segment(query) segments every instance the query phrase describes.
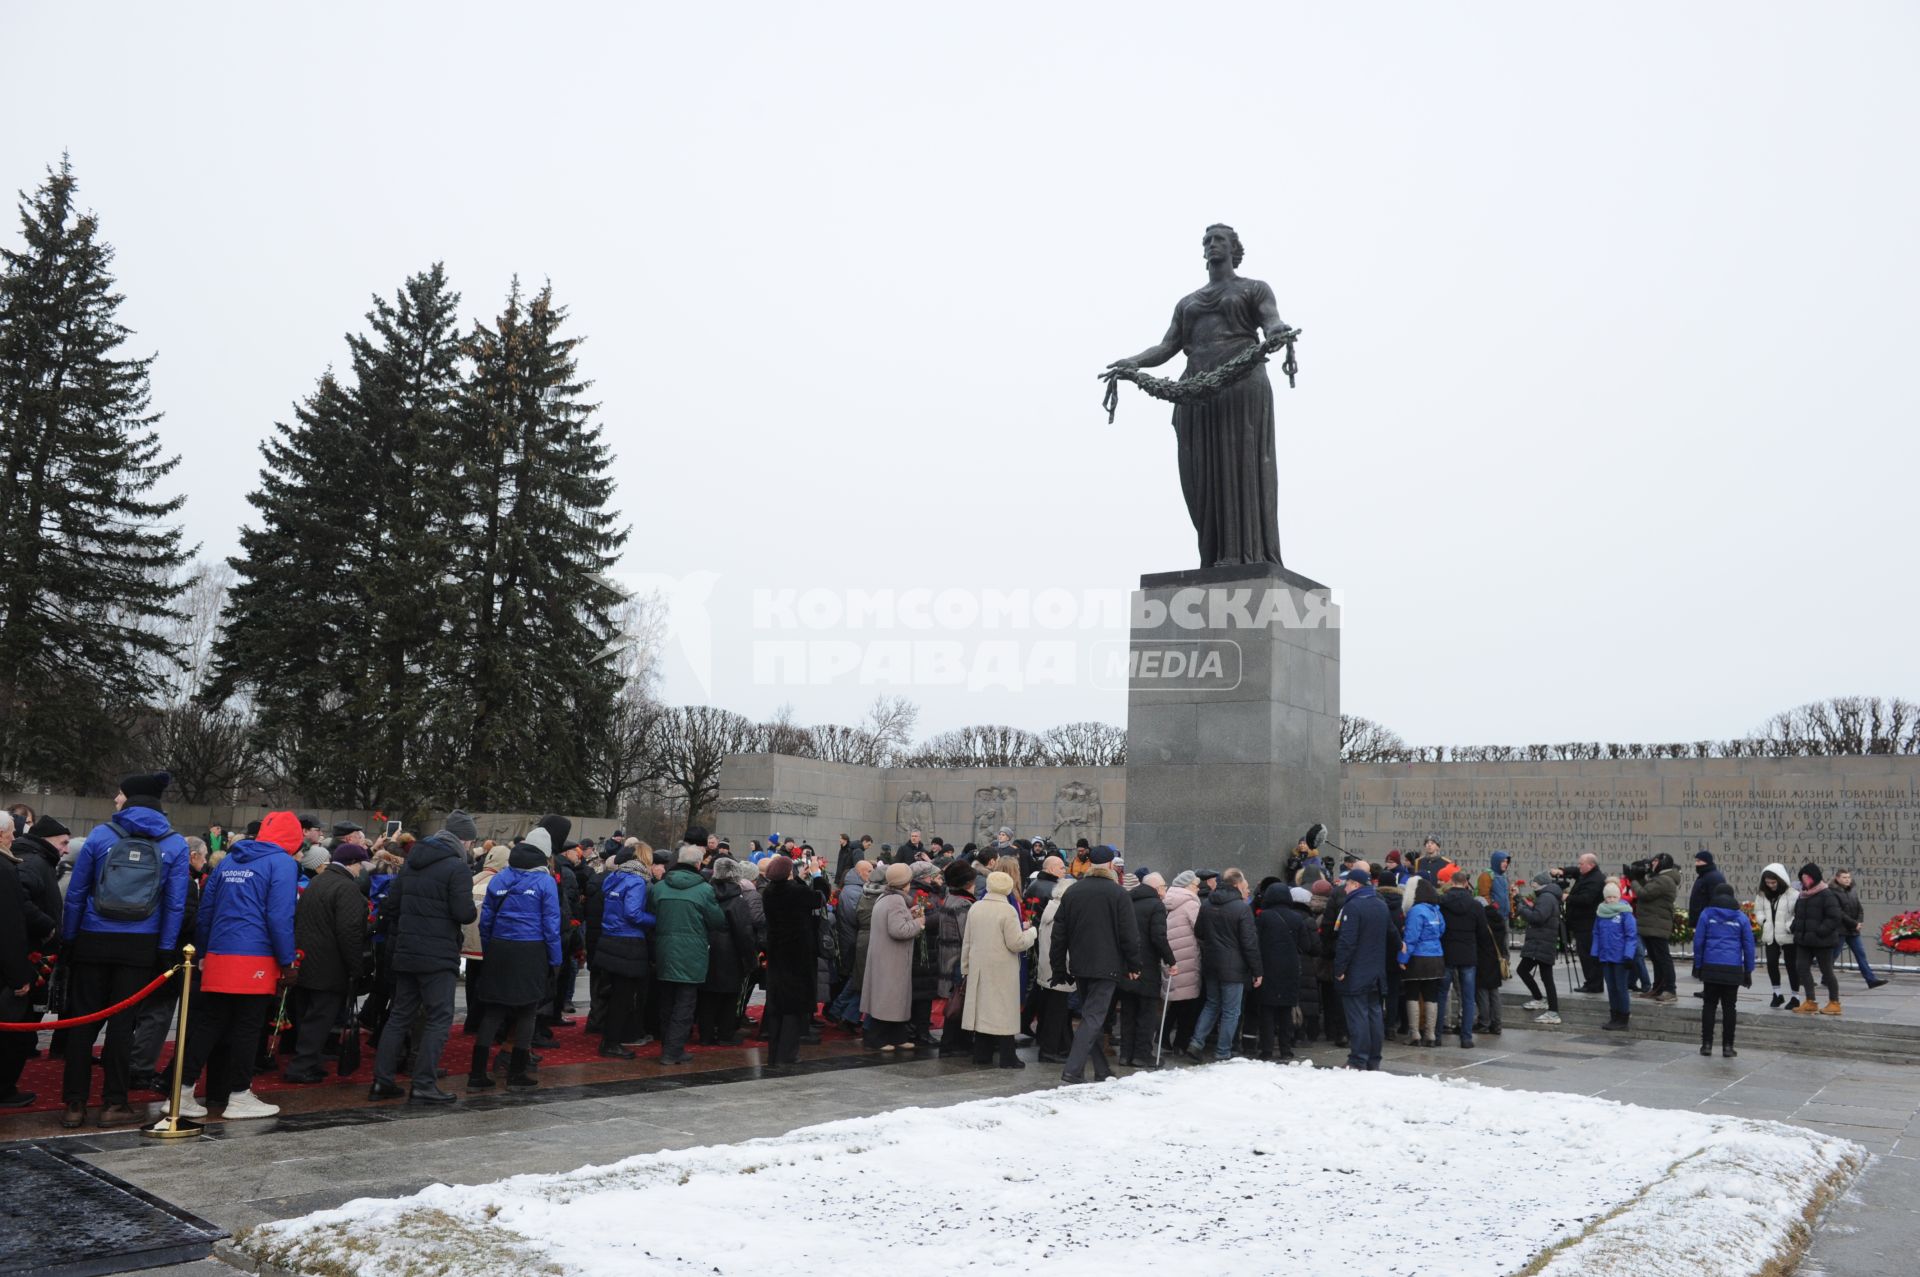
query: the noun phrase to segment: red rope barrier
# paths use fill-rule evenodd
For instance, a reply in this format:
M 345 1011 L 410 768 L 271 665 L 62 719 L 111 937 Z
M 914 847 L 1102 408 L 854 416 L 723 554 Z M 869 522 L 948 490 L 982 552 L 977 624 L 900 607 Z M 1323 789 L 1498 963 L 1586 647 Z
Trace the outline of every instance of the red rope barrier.
M 83 1026 L 111 1017 L 143 1000 L 178 973 L 179 967 L 165 971 L 140 990 L 123 1001 L 101 1010 L 83 1016 L 51 1021 L 16 1023 L 0 1022 L 0 1032 L 35 1032 Z

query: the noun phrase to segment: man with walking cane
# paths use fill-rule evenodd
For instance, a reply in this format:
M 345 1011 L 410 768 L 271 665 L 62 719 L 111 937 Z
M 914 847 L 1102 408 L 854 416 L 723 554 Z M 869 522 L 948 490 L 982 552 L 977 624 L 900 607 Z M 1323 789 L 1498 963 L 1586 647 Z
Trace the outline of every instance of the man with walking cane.
M 1145 963 L 1137 975 L 1120 983 L 1121 1038 L 1120 1063 L 1129 1067 L 1158 1068 L 1160 1056 L 1159 1046 L 1164 1029 L 1167 985 L 1177 967 L 1168 934 L 1167 914 L 1163 899 L 1168 885 L 1159 873 L 1149 873 L 1127 895 L 1145 954 Z M 1154 1030 L 1150 1051 L 1146 1034 Z

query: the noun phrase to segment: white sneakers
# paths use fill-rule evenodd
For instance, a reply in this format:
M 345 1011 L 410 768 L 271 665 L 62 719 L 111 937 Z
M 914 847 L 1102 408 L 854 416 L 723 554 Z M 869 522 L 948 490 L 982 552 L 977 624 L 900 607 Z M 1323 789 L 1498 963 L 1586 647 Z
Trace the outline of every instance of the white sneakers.
M 279 1114 L 279 1107 L 260 1100 L 249 1090 L 230 1095 L 224 1113 L 225 1120 L 240 1120 L 270 1117 Z M 183 1113 L 185 1112 L 183 1096 Z
M 1556 1012 L 1548 1011 L 1533 1018 L 1535 1023 L 1555 1025 L 1563 1023 L 1560 1017 Z
M 197 1099 L 191 1091 L 183 1090 L 181 1095 L 180 1116 L 184 1118 L 192 1118 L 197 1119 L 205 1117 L 207 1113 L 205 1106 Z
M 1522 1002 L 1519 1008 L 1523 1011 L 1543 1011 L 1547 1009 L 1547 1000 L 1544 998 L 1536 998 L 1530 1002 Z

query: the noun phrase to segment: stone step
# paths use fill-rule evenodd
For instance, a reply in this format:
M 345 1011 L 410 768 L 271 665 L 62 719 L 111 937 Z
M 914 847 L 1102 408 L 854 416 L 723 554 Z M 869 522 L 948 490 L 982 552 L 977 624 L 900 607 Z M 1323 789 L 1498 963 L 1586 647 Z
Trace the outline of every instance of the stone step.
M 1859 1018 L 1800 1015 L 1768 1007 L 1766 993 L 1756 999 L 1744 991 L 1739 1010 L 1737 1041 L 1741 1046 L 1831 1057 L 1901 1064 L 1920 1064 L 1920 1026 L 1888 1023 Z M 1631 1035 L 1655 1040 L 1698 1043 L 1701 1005 L 1687 990 L 1676 1003 L 1661 1005 L 1635 998 L 1631 1014 Z M 1604 995 L 1564 994 L 1560 997 L 1561 1031 L 1588 1033 L 1597 1029 L 1611 1017 Z M 1534 1013 L 1518 1010 L 1530 995 L 1502 988 L 1503 1013 L 1508 1023 L 1536 1030 L 1555 1027 L 1531 1023 Z

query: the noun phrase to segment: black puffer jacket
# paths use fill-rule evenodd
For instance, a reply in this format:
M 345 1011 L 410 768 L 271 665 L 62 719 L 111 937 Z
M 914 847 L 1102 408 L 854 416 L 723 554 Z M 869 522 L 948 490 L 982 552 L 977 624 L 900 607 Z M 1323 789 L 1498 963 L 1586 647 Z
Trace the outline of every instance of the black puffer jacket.
M 1794 906 L 1792 929 L 1793 940 L 1796 945 L 1818 951 L 1831 949 L 1843 943 L 1850 928 L 1839 900 L 1824 884 L 1816 884 L 1815 890 L 1802 890 Z
M 1550 881 L 1538 886 L 1532 902 L 1522 898 L 1518 904 L 1519 915 L 1526 925 L 1521 954 L 1523 958 L 1550 965 L 1555 961 L 1558 949 L 1561 890 L 1557 884 Z
M 1485 913 L 1470 891 L 1464 888 L 1451 888 L 1443 893 L 1439 907 L 1445 926 L 1442 942 L 1444 963 L 1449 967 L 1476 967 L 1479 959 L 1479 933 L 1488 930 Z
M 1153 888 L 1142 883 L 1127 893 L 1146 957 L 1145 965 L 1140 970 L 1138 980 L 1122 981 L 1122 990 L 1157 1000 L 1162 995 L 1162 968 L 1176 963 L 1167 930 L 1167 912 L 1163 899 Z
M 1237 889 L 1222 882 L 1208 897 L 1201 908 L 1196 924 L 1202 959 L 1202 976 L 1224 983 L 1249 984 L 1252 979 L 1263 975 L 1261 949 L 1251 908 Z
M 51 845 L 36 837 L 23 835 L 15 839 L 13 851 L 19 861 L 18 872 L 21 891 L 29 908 L 25 916 L 29 921 L 27 940 L 30 947 L 47 939 L 46 935 L 30 934 L 33 930 L 34 910 L 51 922 L 56 932 L 62 919 L 63 901 L 59 888 L 57 869 L 60 855 Z M 183 927 L 182 935 L 193 934 Z
M 367 901 L 355 876 L 344 866 L 330 865 L 320 872 L 298 899 L 295 915 L 295 945 L 302 955 L 297 979 L 298 988 L 320 991 L 347 992 L 360 977 L 365 962 L 368 924 Z
M 396 874 L 381 908 L 378 930 L 386 936 L 392 967 L 395 972 L 420 973 L 459 969 L 463 926 L 477 920 L 478 910 L 473 898 L 472 877 L 461 841 L 443 830 L 415 844 L 400 871 Z
M 1262 898 L 1262 910 L 1256 922 L 1264 973 L 1263 983 L 1255 993 L 1259 1004 L 1269 1006 L 1296 1006 L 1301 983 L 1301 971 L 1313 971 L 1313 959 L 1318 953 L 1318 937 L 1305 910 L 1293 907 L 1290 890 L 1281 882 L 1268 887 Z

